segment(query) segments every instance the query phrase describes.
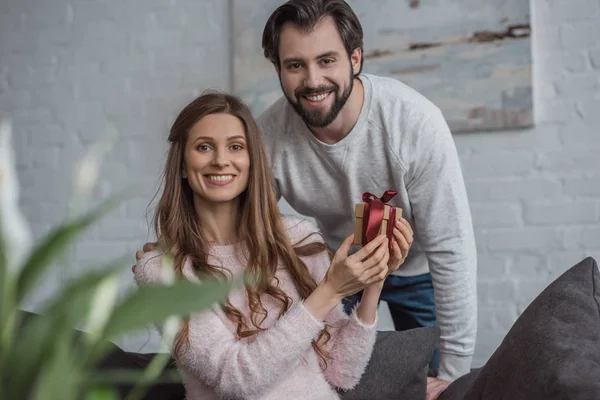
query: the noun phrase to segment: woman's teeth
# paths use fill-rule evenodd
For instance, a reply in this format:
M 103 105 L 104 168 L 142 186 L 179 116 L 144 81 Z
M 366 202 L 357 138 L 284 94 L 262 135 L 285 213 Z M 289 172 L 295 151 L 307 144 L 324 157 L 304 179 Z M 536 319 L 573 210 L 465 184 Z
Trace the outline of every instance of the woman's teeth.
M 225 181 L 229 180 L 233 178 L 233 175 L 208 175 L 208 177 L 210 180 L 217 181 Z

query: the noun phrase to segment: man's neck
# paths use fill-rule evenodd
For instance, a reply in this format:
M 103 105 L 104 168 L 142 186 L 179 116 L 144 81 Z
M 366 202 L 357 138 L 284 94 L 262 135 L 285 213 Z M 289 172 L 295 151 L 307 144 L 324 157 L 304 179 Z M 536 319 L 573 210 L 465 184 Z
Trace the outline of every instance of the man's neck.
M 364 101 L 364 88 L 362 83 L 359 78 L 354 78 L 354 85 L 351 93 L 346 103 L 333 122 L 326 126 L 321 128 L 309 127 L 310 130 L 317 139 L 327 144 L 334 144 L 345 138 L 350 132 L 357 122 L 361 112 Z

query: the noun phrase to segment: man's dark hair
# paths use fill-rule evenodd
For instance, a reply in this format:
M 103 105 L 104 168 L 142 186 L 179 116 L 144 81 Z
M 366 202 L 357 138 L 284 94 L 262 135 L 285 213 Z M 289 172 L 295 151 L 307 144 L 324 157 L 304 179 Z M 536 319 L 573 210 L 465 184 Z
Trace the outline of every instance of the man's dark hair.
M 285 23 L 290 22 L 300 29 L 307 31 L 312 30 L 319 21 L 328 16 L 334 20 L 343 42 L 349 58 L 356 48 L 363 49 L 363 30 L 358 18 L 350 6 L 343 0 L 289 0 L 274 11 L 269 18 L 263 31 L 262 46 L 265 57 L 278 67 L 280 66 L 279 49 L 280 36 L 282 28 Z M 362 69 L 363 58 L 361 55 L 361 71 Z

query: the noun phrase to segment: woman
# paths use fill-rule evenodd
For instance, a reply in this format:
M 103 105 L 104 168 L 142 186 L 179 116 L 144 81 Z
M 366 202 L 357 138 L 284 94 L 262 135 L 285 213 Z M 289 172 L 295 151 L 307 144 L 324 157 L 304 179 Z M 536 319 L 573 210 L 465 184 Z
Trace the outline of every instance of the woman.
M 384 278 L 401 264 L 406 256 L 413 235 L 406 223 L 395 231 L 395 240 L 390 247 L 383 235 L 348 257 L 353 237 L 348 237 L 332 259 L 319 234 L 306 221 L 282 217 L 279 213 L 263 144 L 251 111 L 238 99 L 227 94 L 211 93 L 202 95 L 184 108 L 174 123 L 169 136 L 170 147 L 164 173 L 164 188 L 156 210 L 154 223 L 160 249 L 171 249 L 177 273 L 190 280 L 200 280 L 205 277 L 227 278 L 245 273 L 254 279 L 242 288 L 232 291 L 224 305 L 191 316 L 174 343 L 173 354 L 184 379 L 188 399 L 272 399 L 293 398 L 338 399 L 335 388 L 350 389 L 357 384 L 369 360 L 375 339 L 377 305 Z M 140 285 L 160 283 L 160 250 L 143 253 L 134 270 L 136 282 Z M 348 318 L 342 309 L 341 299 L 364 288 L 362 301 Z

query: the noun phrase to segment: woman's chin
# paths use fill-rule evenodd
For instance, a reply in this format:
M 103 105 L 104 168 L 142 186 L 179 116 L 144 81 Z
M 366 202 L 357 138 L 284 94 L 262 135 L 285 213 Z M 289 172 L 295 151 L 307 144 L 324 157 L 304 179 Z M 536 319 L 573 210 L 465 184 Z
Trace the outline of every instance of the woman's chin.
M 223 205 L 229 203 L 235 203 L 240 193 L 226 193 L 206 193 L 197 196 L 200 198 L 200 202 L 208 206 L 211 205 Z

